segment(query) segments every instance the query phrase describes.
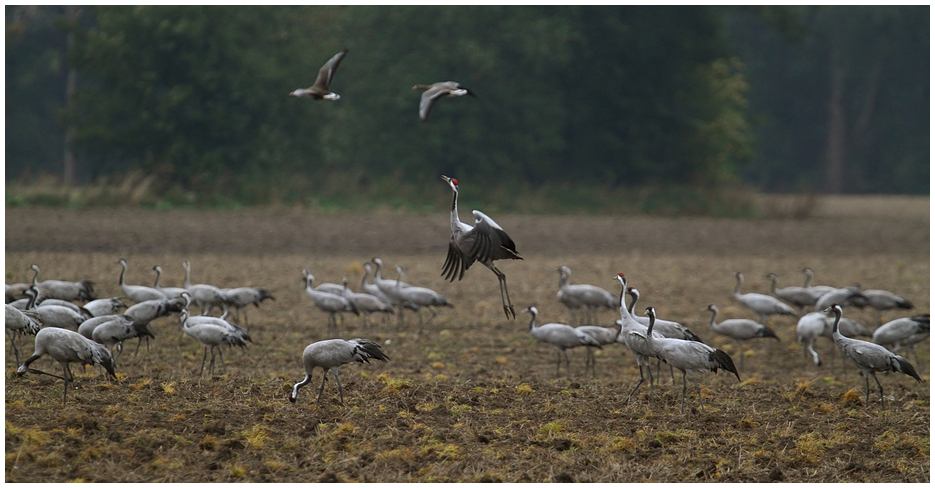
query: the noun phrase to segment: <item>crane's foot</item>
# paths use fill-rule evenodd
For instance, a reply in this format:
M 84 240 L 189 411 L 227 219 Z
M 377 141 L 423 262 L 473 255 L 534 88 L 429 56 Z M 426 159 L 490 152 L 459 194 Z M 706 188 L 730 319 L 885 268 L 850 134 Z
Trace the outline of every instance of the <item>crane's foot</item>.
M 503 306 L 506 317 L 510 320 L 514 320 L 515 318 L 515 312 L 512 305 L 505 305 Z

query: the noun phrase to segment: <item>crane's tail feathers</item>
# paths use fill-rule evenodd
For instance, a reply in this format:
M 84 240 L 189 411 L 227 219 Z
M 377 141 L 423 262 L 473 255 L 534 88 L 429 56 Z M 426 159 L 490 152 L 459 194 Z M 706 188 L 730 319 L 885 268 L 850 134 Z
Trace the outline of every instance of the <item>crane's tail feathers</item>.
M 757 337 L 767 337 L 777 339 L 775 340 L 780 341 L 779 337 L 776 334 L 774 330 L 769 327 L 764 327 L 757 332 Z
M 351 342 L 355 342 L 357 344 L 353 350 L 352 354 L 356 356 L 356 359 L 360 362 L 365 362 L 369 363 L 368 359 L 375 359 L 384 362 L 386 362 L 391 359 L 383 353 L 379 345 L 370 341 L 362 339 L 352 339 Z
M 894 372 L 895 371 L 901 372 L 910 376 L 916 379 L 917 381 L 922 382 L 921 378 L 920 378 L 912 364 L 907 360 L 900 356 L 896 356 L 895 359 L 897 363 L 894 368 Z
M 268 299 L 275 300 L 274 296 L 266 290 L 262 289 L 259 289 L 259 294 L 260 296 L 258 302 L 262 302 L 263 300 Z
M 734 374 L 740 382 L 739 375 L 730 356 L 723 351 L 717 349 L 711 354 L 710 358 L 718 365 L 711 370 L 717 373 L 717 367 L 728 371 Z
M 703 343 L 703 341 L 701 338 L 691 331 L 687 329 L 684 329 L 686 338 L 691 341 Z
M 903 300 L 898 302 L 898 308 L 905 309 L 910 309 L 914 308 L 914 306 L 910 301 L 906 300 Z

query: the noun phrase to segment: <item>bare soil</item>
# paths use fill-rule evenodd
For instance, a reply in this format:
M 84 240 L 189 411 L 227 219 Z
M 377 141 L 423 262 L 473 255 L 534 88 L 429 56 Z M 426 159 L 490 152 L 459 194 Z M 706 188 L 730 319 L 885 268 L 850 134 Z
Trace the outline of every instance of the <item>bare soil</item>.
M 680 413 L 681 377 L 663 371 L 652 403 L 646 384 L 626 402 L 640 375 L 632 355 L 619 343 L 598 351 L 596 377 L 584 373 L 585 350 L 570 349 L 571 374 L 555 375 L 556 350 L 528 335 L 528 314 L 506 321 L 501 309 L 496 278 L 480 265 L 469 270 L 463 281 L 448 284 L 439 277 L 449 234 L 447 215 L 335 214 L 258 210 L 232 212 L 50 209 L 6 209 L 6 283 L 30 280 L 29 264 L 41 265 L 41 279 L 93 279 L 97 296 L 118 296 L 119 257 L 129 260 L 128 283 L 151 284 L 156 263 L 164 268 L 163 286 L 182 285 L 182 260 L 192 261 L 192 282 L 267 288 L 276 298 L 248 311 L 253 344 L 244 350 L 224 350 L 225 369 L 199 377 L 203 348 L 181 332 L 176 316 L 154 321 L 155 341 L 134 356 L 135 340 L 118 360 L 119 381 L 107 381 L 95 367 L 83 372 L 63 409 L 61 380 L 33 374 L 16 379 L 12 357 L 6 357 L 5 481 L 204 482 L 404 481 L 755 482 L 930 482 L 929 344 L 919 346 L 921 385 L 905 375 L 879 375 L 887 401 L 883 410 L 875 387 L 865 406 L 864 379 L 821 338 L 817 347 L 826 365 L 812 367 L 795 340 L 795 317 L 772 318 L 771 323 L 782 341 L 747 341 L 742 382 L 724 374 L 700 374 L 704 412 L 690 382 L 684 413 Z M 768 293 L 767 272 L 777 273 L 780 286 L 802 285 L 804 265 L 816 270 L 816 284 L 887 289 L 911 299 L 916 310 L 883 313 L 883 321 L 930 310 L 930 243 L 928 198 L 887 201 L 861 199 L 825 201 L 812 218 L 800 220 L 735 220 L 493 215 L 515 240 L 525 260 L 502 263 L 517 312 L 532 304 L 540 309 L 540 323 L 569 320 L 569 313 L 556 299 L 559 264 L 572 268 L 572 283 L 590 283 L 618 292 L 613 276 L 622 271 L 643 294 L 638 311 L 652 304 L 661 317 L 679 321 L 739 362 L 737 344 L 710 331 L 706 305 L 718 304 L 722 317 L 757 317 L 731 298 L 736 270 L 745 273 L 743 292 Z M 338 282 L 345 276 L 358 288 L 364 261 L 375 256 L 405 268 L 407 281 L 445 293 L 455 306 L 444 309 L 419 334 L 419 318 L 408 312 L 403 327 L 375 316 L 371 327 L 355 316 L 344 316 L 338 331 L 326 330 L 326 317 L 303 294 L 302 269 L 309 269 L 320 282 Z M 332 380 L 316 406 L 320 371 L 293 406 L 285 397 L 302 377 L 301 352 L 308 343 L 332 337 L 365 337 L 381 343 L 391 362 L 343 366 L 344 408 Z M 845 315 L 876 327 L 874 311 L 846 309 Z M 43 358 L 33 366 L 59 374 L 58 364 Z M 600 325 L 610 326 L 618 313 L 600 311 Z M 32 353 L 31 337 L 18 339 L 22 355 Z

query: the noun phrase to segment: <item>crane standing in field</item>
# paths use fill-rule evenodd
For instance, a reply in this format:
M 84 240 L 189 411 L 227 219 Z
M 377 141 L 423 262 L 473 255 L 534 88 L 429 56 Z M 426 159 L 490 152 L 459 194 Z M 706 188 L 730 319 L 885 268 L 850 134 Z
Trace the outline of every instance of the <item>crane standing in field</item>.
M 877 344 L 885 346 L 893 346 L 894 353 L 904 346 L 909 348 L 915 357 L 917 364 L 921 364 L 915 349 L 915 345 L 920 342 L 929 338 L 930 334 L 930 314 L 925 313 L 909 317 L 899 318 L 882 325 L 873 332 L 872 337 L 872 341 Z
M 140 285 L 130 285 L 125 283 L 125 277 L 128 267 L 128 262 L 124 257 L 116 261 L 123 267 L 119 279 L 119 285 L 124 295 L 136 304 L 144 301 L 167 298 L 166 294 L 151 287 Z
M 36 264 L 30 266 L 35 272 L 33 279 L 33 285 L 38 287 L 47 298 L 55 298 L 68 301 L 81 300 L 93 301 L 93 282 L 89 280 L 82 280 L 78 282 L 73 282 L 58 280 L 47 280 L 40 282 L 37 281 L 40 269 Z
M 727 319 L 719 323 L 716 321 L 719 311 L 717 306 L 711 304 L 706 308 L 713 313 L 710 322 L 710 327 L 715 333 L 729 337 L 737 341 L 738 345 L 738 352 L 740 356 L 740 369 L 744 370 L 744 360 L 743 341 L 748 339 L 759 338 L 774 338 L 778 343 L 779 339 L 775 332 L 769 327 L 749 319 Z
M 571 269 L 564 265 L 557 268 L 559 275 L 559 290 L 557 294 L 558 300 L 568 308 L 573 319 L 576 310 L 584 309 L 586 323 L 596 323 L 597 309 L 602 308 L 616 309 L 617 305 L 615 297 L 605 289 L 589 284 L 582 284 L 568 285 Z M 595 317 L 589 316 L 593 309 Z
M 115 371 L 115 363 L 111 354 L 107 347 L 86 338 L 76 332 L 64 329 L 52 327 L 42 329 L 36 334 L 34 354 L 28 358 L 24 362 L 17 370 L 16 375 L 21 376 L 30 371 L 44 373 L 36 370 L 29 370 L 29 365 L 42 356 L 47 354 L 62 365 L 64 386 L 63 407 L 67 400 L 68 383 L 75 379 L 69 368 L 69 363 L 74 362 L 92 365 L 101 364 L 110 376 L 116 378 Z
M 844 337 L 839 331 L 839 324 L 842 314 L 842 309 L 837 303 L 829 307 L 835 316 L 832 332 L 834 341 L 845 357 L 851 359 L 861 370 L 865 378 L 866 388 L 866 404 L 869 405 L 869 377 L 873 377 L 879 388 L 881 407 L 885 408 L 883 389 L 875 374 L 878 371 L 897 372 L 909 375 L 921 383 L 922 381 L 911 364 L 904 358 L 891 352 L 884 347 L 870 342 Z
M 885 290 L 872 289 L 863 291 L 863 295 L 866 297 L 868 305 L 877 311 L 877 324 L 882 324 L 882 313 L 884 310 L 897 309 L 911 309 L 915 307 L 910 301 L 905 298 Z
M 619 333 L 619 329 L 621 325 L 620 321 L 615 321 L 616 328 L 604 327 L 592 325 L 582 325 L 574 328 L 577 330 L 583 332 L 599 342 L 602 346 L 616 343 L 616 338 Z M 596 374 L 595 368 L 596 360 L 591 345 L 586 345 L 587 357 L 585 371 L 585 375 L 589 366 L 591 367 L 592 375 L 592 379 Z
M 417 311 L 420 319 L 420 334 L 426 324 L 436 317 L 437 313 L 433 307 L 440 306 L 454 307 L 445 295 L 424 287 L 410 286 L 403 288 L 401 280 L 404 274 L 402 267 L 397 265 L 396 268 L 398 275 L 395 292 L 403 301 L 411 304 L 417 307 Z M 428 307 L 432 315 L 427 321 L 423 322 L 422 316 L 419 310 L 423 307 Z
M 737 281 L 733 294 L 737 301 L 751 309 L 759 315 L 762 323 L 768 322 L 767 315 L 780 314 L 796 316 L 795 311 L 790 307 L 776 298 L 766 295 L 755 293 L 740 294 L 739 291 L 744 279 L 742 273 L 736 272 L 735 276 Z
M 351 312 L 359 316 L 359 311 L 354 304 L 343 296 L 326 292 L 319 291 L 313 288 L 314 276 L 304 268 L 303 273 L 305 284 L 305 293 L 312 301 L 315 306 L 328 314 L 329 318 L 328 323 L 328 329 L 337 328 L 337 323 L 335 314 L 341 312 Z
M 369 363 L 369 359 L 375 359 L 386 363 L 390 358 L 384 354 L 378 344 L 364 339 L 331 339 L 316 342 L 309 345 L 305 348 L 302 358 L 306 376 L 302 381 L 294 385 L 292 392 L 288 396 L 289 401 L 295 404 L 297 399 L 298 390 L 306 385 L 311 381 L 314 368 L 319 367 L 323 369 L 323 378 L 316 404 L 320 403 L 320 399 L 323 392 L 328 372 L 333 370 L 338 387 L 342 406 L 344 405 L 343 392 L 339 376 L 339 367 L 353 362 Z
M 34 335 L 38 333 L 42 325 L 40 321 L 30 312 L 23 312 L 7 304 L 5 315 L 5 327 L 7 336 L 10 338 L 11 348 L 15 356 L 16 364 L 19 364 L 18 348 L 15 343 L 15 336 L 19 334 L 27 334 Z
M 582 331 L 565 324 L 553 323 L 544 324 L 537 327 L 535 324 L 538 312 L 537 307 L 529 307 L 521 311 L 531 313 L 529 328 L 530 334 L 537 340 L 551 344 L 557 349 L 556 378 L 560 373 L 560 366 L 562 355 L 565 355 L 566 371 L 570 377 L 570 363 L 565 349 L 583 346 L 602 348 L 600 341 Z
M 156 273 L 156 277 L 154 283 L 153 288 L 165 294 L 167 298 L 173 298 L 181 296 L 183 292 L 188 291 L 184 288 L 180 287 L 160 287 L 159 282 L 163 272 L 161 266 L 156 265 L 152 268 Z
M 474 210 L 475 223 L 473 227 L 460 221 L 457 206 L 459 187 L 456 179 L 441 175 L 442 180 L 448 183 L 453 192 L 452 208 L 450 217 L 451 235 L 447 257 L 443 266 L 442 275 L 451 282 L 462 279 L 465 272 L 476 260 L 495 273 L 499 281 L 503 308 L 508 319 L 515 319 L 515 312 L 508 293 L 505 274 L 494 265 L 494 260 L 511 259 L 523 259 L 518 253 L 514 242 L 496 222 L 478 210 Z
M 624 343 L 633 353 L 638 363 L 640 378 L 626 399 L 627 403 L 634 392 L 635 393 L 644 381 L 644 366 L 649 376 L 650 384 L 650 402 L 653 402 L 654 386 L 651 364 L 651 359 L 660 357 L 650 348 L 646 339 L 647 327 L 638 322 L 626 306 L 627 279 L 623 273 L 619 273 L 616 277 L 621 284 L 621 288 L 619 300 L 620 306 L 620 320 L 621 326 L 616 341 Z M 662 335 L 653 330 L 656 338 L 663 339 Z
M 647 330 L 646 339 L 652 351 L 668 363 L 681 371 L 683 376 L 682 400 L 680 412 L 684 412 L 684 404 L 687 386 L 686 373 L 691 373 L 698 394 L 702 412 L 704 408 L 701 392 L 694 371 L 712 370 L 716 375 L 718 369 L 724 369 L 734 374 L 740 382 L 739 375 L 729 355 L 723 351 L 715 349 L 700 342 L 666 338 L 660 339 L 652 335 L 656 313 L 652 307 L 648 307 L 646 311 L 650 322 Z
M 773 273 L 769 273 L 765 277 L 771 281 L 771 285 L 770 292 L 777 297 L 797 306 L 801 314 L 805 307 L 814 305 L 819 298 L 807 288 L 801 287 L 791 286 L 783 288 L 777 288 L 778 282 L 778 277 Z

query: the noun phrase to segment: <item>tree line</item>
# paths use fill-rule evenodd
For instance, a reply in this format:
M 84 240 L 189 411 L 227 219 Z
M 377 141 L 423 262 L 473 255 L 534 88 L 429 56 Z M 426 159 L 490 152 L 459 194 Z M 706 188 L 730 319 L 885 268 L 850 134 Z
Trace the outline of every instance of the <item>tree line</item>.
M 372 6 L 173 6 L 7 7 L 7 182 L 26 173 L 62 172 L 64 154 L 76 154 L 74 176 L 78 182 L 137 169 L 156 176 L 159 185 L 207 193 L 228 193 L 245 202 L 290 201 L 328 185 L 374 185 L 381 181 L 434 182 L 442 172 L 489 187 L 567 182 L 626 188 L 641 185 L 724 187 L 745 183 L 765 191 L 928 193 L 928 7 L 829 7 L 539 6 L 380 7 Z M 287 97 L 293 89 L 311 85 L 321 64 L 343 48 L 349 49 L 331 85 L 343 97 L 335 103 Z M 426 123 L 418 121 L 419 94 L 412 85 L 457 80 L 478 95 L 439 103 Z

